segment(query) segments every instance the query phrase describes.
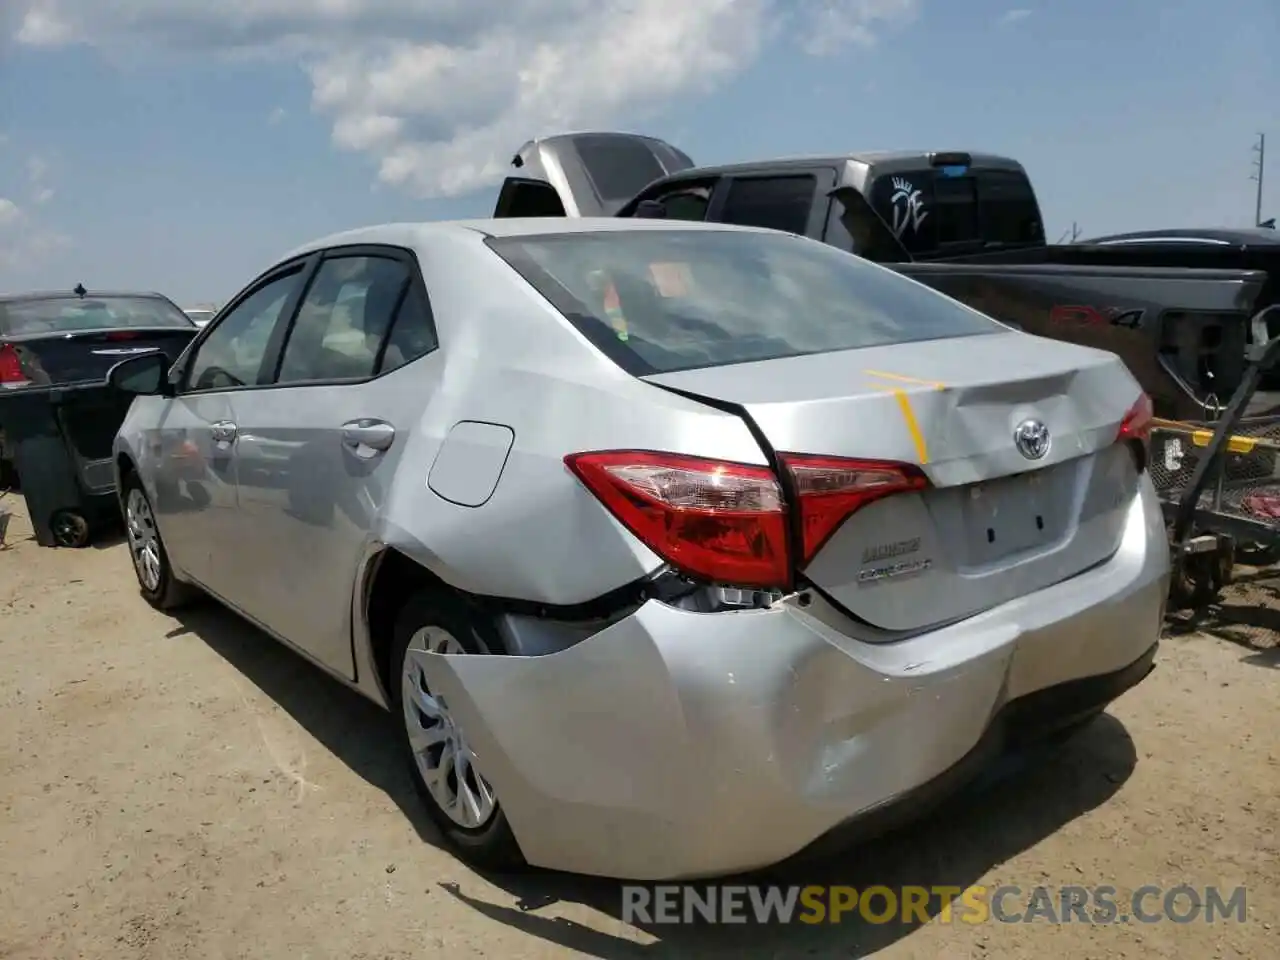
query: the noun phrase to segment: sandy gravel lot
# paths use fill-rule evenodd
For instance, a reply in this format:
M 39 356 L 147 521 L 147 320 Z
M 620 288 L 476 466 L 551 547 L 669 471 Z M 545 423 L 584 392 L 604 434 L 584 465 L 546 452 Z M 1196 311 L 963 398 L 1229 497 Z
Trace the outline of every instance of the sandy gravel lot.
M 833 863 L 807 882 L 865 884 L 1112 884 L 1123 890 L 1147 884 L 1248 886 L 1249 920 L 1242 924 L 1070 925 L 842 925 L 834 927 L 637 929 L 621 922 L 617 885 L 548 875 L 496 882 L 479 877 L 439 848 L 392 753 L 390 719 L 225 611 L 204 603 L 175 619 L 154 612 L 137 596 L 125 548 L 117 542 L 75 552 L 36 547 L 18 497 L 1 503 L 17 511 L 0 557 L 0 958 L 232 958 L 390 960 L 424 957 L 703 957 L 1076 958 L 1260 958 L 1280 955 L 1280 653 L 1273 633 L 1222 629 L 1224 618 L 1280 627 L 1280 615 L 1256 605 L 1276 591 L 1265 581 L 1240 593 L 1205 631 L 1181 630 L 1166 641 L 1157 672 L 1062 752 L 952 807 L 925 824 Z

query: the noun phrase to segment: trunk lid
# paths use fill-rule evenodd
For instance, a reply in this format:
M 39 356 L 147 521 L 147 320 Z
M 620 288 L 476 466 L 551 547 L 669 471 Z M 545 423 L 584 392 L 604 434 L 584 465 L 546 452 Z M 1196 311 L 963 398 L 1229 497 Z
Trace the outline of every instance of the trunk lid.
M 560 134 L 529 141 L 520 148 L 511 162 L 520 174 L 505 179 L 494 212 L 495 218 L 522 216 L 561 216 L 584 217 L 613 216 L 627 201 L 653 181 L 693 167 L 693 162 L 686 154 L 662 140 L 646 136 L 612 132 Z
M 1011 332 L 830 353 L 656 375 L 644 378 L 657 385 L 743 407 L 775 451 L 919 464 L 932 484 L 928 490 L 891 496 L 860 509 L 837 530 L 802 572 L 810 581 L 853 614 L 885 631 L 914 631 L 959 619 L 1064 580 L 1109 558 L 1119 546 L 1129 503 L 1137 490 L 1138 472 L 1128 449 L 1114 442 L 1122 419 L 1139 395 L 1139 388 L 1118 357 L 1108 353 Z M 1039 421 L 1049 432 L 1049 449 L 1037 460 L 1020 452 L 1014 433 L 1027 421 Z
M 16 351 L 23 371 L 33 385 L 61 384 L 103 380 L 113 365 L 128 357 L 155 350 L 163 352 L 172 364 L 199 330 L 193 325 L 188 328 L 174 326 L 136 327 L 0 336 L 0 345 L 8 344 Z

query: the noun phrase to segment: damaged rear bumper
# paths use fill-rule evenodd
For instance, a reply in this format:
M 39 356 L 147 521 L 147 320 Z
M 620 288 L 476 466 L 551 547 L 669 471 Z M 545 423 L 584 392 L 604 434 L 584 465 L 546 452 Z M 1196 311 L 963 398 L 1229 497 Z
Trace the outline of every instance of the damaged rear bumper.
M 707 876 L 758 868 L 790 858 L 831 833 L 885 821 L 926 795 L 944 792 L 1003 741 L 1008 729 L 1052 728 L 1108 702 L 1147 675 L 1161 627 L 1169 567 L 1164 529 L 1154 492 L 1146 481 L 1129 514 L 1121 549 L 1108 562 L 1069 580 L 946 628 L 894 643 L 862 643 L 832 626 L 839 618 L 792 598 L 765 609 L 710 614 L 689 612 L 654 601 L 576 645 L 546 656 L 431 656 L 426 666 L 430 686 L 446 698 L 477 753 L 479 767 L 495 788 L 520 846 L 531 865 L 644 881 Z

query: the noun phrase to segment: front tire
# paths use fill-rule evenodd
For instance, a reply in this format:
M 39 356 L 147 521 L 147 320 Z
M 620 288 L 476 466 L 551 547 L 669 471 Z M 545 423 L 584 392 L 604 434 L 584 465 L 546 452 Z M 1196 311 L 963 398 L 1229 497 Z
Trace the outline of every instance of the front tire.
M 477 655 L 495 651 L 481 639 L 475 621 L 462 605 L 442 591 L 424 590 L 413 595 L 402 608 L 394 628 L 391 687 L 392 709 L 399 727 L 402 749 L 417 791 L 430 818 L 460 858 L 478 868 L 501 872 L 517 871 L 527 865 L 494 792 L 475 765 L 476 759 L 456 718 L 443 698 L 431 693 L 421 667 L 421 658 L 430 653 Z
M 155 518 L 151 503 L 137 476 L 129 473 L 122 486 L 126 535 L 131 557 L 141 593 L 150 605 L 161 611 L 169 611 L 189 602 L 195 592 L 190 586 L 175 579 Z

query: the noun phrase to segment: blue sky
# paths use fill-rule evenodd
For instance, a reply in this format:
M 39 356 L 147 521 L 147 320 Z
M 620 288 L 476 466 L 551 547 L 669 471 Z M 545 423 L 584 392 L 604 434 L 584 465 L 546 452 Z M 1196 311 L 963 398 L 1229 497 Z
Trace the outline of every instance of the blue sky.
M 1084 234 L 1164 226 L 1250 223 L 1253 214 L 1252 145 L 1259 130 L 1271 134 L 1264 216 L 1280 215 L 1280 4 L 1273 0 L 1027 0 L 1011 4 L 981 0 L 816 0 L 802 5 L 773 0 L 593 0 L 224 0 L 223 5 L 170 0 L 7 0 L 0 28 L 0 289 L 85 285 L 156 288 L 183 302 L 222 301 L 290 247 L 321 234 L 371 222 L 487 215 L 502 163 L 527 137 L 569 128 L 631 129 L 667 138 L 701 162 L 863 149 L 982 149 L 1012 155 L 1028 165 L 1053 239 L 1078 221 Z

